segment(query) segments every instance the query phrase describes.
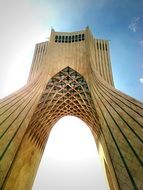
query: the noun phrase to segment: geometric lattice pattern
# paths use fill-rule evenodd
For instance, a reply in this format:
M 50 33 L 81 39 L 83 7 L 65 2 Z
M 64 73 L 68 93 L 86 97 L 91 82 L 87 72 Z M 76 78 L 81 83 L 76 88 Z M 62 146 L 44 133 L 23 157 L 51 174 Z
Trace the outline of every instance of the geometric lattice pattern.
M 30 136 L 35 142 L 39 148 L 43 148 L 47 140 L 47 135 L 52 126 L 62 117 L 68 115 L 72 115 L 78 117 L 90 126 L 95 126 L 96 134 L 99 135 L 99 124 L 96 112 L 93 106 L 92 99 L 87 85 L 86 82 L 82 76 L 78 73 L 69 67 L 67 67 L 61 71 L 53 77 L 49 81 L 36 109 L 31 120 L 29 129 L 28 134 L 30 131 Z

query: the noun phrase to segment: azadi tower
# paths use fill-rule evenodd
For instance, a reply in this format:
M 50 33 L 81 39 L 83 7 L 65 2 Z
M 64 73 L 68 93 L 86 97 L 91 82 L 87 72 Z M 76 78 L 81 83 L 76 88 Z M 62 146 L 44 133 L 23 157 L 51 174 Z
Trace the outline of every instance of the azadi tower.
M 27 83 L 24 87 L 0 101 L 0 189 L 5 190 L 28 190 L 32 189 L 32 185 L 50 132 L 55 123 L 62 117 L 68 115 L 72 115 L 77 117 L 84 121 L 90 128 L 94 137 L 106 174 L 109 184 L 111 190 L 143 190 L 143 104 L 131 97 L 117 90 L 114 86 L 110 61 L 108 40 L 96 39 L 92 34 L 88 27 L 84 30 L 76 32 L 56 32 L 52 29 L 49 41 L 41 43 L 36 45 L 32 66 Z

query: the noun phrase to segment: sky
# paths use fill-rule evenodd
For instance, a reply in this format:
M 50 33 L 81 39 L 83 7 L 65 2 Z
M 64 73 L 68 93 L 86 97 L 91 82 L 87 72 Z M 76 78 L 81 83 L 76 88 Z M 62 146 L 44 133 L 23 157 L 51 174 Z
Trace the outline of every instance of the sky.
M 13 92 L 23 86 L 26 82 L 32 61 L 35 44 L 43 41 L 47 41 L 50 35 L 51 26 L 57 31 L 74 31 L 83 29 L 87 26 L 89 26 L 95 38 L 100 38 L 110 40 L 110 53 L 113 76 L 116 88 L 129 95 L 143 102 L 143 25 L 143 0 L 123 0 L 125 1 L 117 0 L 0 0 L 0 77 L 0 98 L 2 98 Z
M 32 190 L 108 190 L 105 175 L 98 154 L 97 149 L 95 145 L 95 141 L 92 134 L 90 130 L 85 123 L 76 117 L 70 116 L 66 116 L 59 120 L 56 124 L 52 130 L 47 143 L 42 159 Z
M 26 83 L 32 59 L 35 44 L 47 40 L 50 35 L 51 26 L 57 31 L 74 31 L 83 29 L 88 25 L 96 38 L 101 38 L 110 40 L 110 53 L 114 80 L 116 88 L 129 95 L 141 101 L 143 101 L 143 54 L 143 0 L 125 0 L 123 1 L 117 0 L 52 0 L 0 0 L 0 43 L 0 85 L 1 89 L 0 94 L 0 98 L 1 98 L 18 89 Z

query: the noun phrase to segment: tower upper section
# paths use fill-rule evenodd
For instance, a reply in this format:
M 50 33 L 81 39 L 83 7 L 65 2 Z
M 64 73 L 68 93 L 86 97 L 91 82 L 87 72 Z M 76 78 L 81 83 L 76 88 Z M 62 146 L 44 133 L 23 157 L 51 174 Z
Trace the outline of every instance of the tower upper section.
M 110 60 L 109 49 L 109 45 L 108 40 L 98 39 L 94 38 L 88 27 L 84 30 L 75 32 L 56 32 L 53 28 L 51 31 L 51 35 L 49 41 L 37 44 L 35 50 L 33 61 L 29 77 L 29 81 L 33 79 L 42 72 L 46 72 L 46 70 L 50 71 L 51 75 L 50 77 L 51 77 L 58 72 L 64 68 L 68 66 L 69 66 L 78 71 L 80 67 L 80 71 L 83 76 L 87 74 L 90 70 L 89 68 L 96 70 L 96 71 L 103 79 L 104 80 L 110 84 L 113 85 L 113 81 L 111 65 Z

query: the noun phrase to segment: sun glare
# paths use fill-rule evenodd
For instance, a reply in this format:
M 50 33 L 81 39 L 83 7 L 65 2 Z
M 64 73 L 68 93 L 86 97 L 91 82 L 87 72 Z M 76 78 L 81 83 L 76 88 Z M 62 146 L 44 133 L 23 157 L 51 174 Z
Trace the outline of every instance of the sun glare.
M 40 190 L 38 189 L 47 190 L 93 190 L 98 189 L 103 190 L 107 190 L 107 184 L 105 178 L 104 172 L 101 166 L 101 162 L 100 162 L 95 143 L 93 136 L 90 130 L 84 122 L 77 118 L 72 116 L 66 116 L 59 120 L 53 128 L 51 132 L 45 149 L 35 181 L 32 190 Z

